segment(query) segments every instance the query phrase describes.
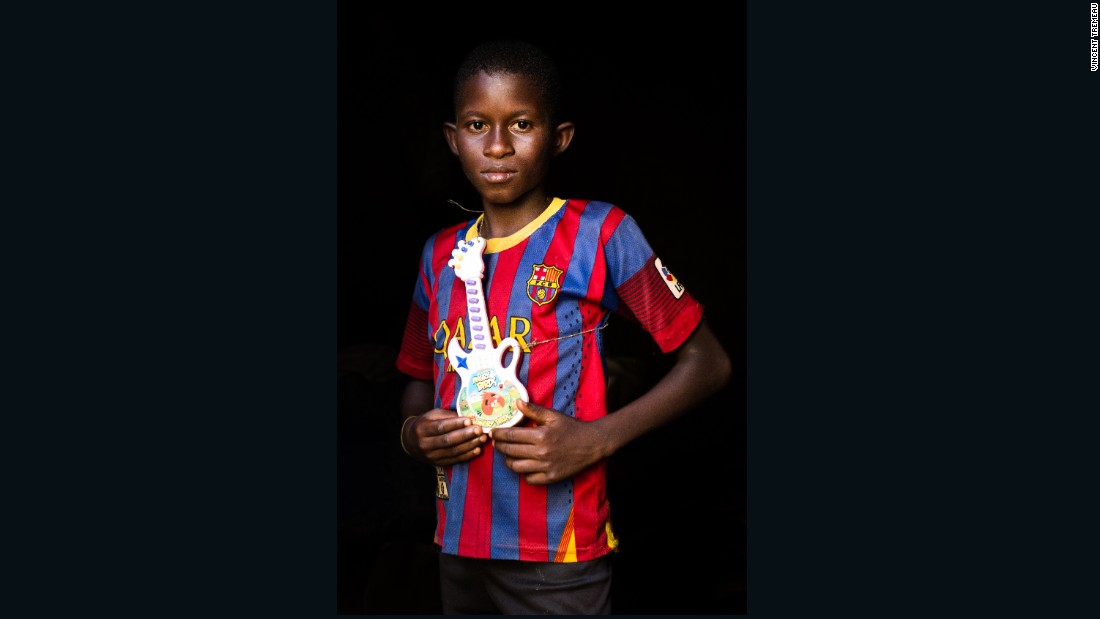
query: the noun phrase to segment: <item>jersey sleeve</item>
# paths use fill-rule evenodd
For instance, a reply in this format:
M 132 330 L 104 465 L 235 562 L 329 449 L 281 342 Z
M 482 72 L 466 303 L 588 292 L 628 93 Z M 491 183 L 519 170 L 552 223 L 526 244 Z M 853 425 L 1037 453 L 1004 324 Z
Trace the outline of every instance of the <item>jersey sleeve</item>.
M 702 320 L 702 306 L 684 287 L 655 253 L 633 218 L 626 215 L 612 233 L 603 248 L 608 271 L 608 287 L 613 289 L 609 307 L 641 325 L 652 337 L 662 352 L 670 352 L 682 345 Z
M 417 281 L 407 315 L 402 341 L 396 362 L 396 366 L 398 370 L 416 379 L 429 380 L 433 378 L 434 350 L 430 337 L 429 315 L 431 282 L 431 253 L 432 241 L 429 240 L 424 249 L 420 264 Z

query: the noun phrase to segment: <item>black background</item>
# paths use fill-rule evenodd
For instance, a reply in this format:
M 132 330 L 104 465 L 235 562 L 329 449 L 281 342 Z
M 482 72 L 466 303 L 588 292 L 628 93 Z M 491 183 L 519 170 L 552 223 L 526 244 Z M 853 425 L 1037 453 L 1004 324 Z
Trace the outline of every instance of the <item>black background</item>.
M 689 19 L 642 17 L 628 26 L 615 20 L 580 20 L 565 28 L 536 22 L 514 32 L 552 52 L 565 78 L 565 114 L 578 126 L 570 149 L 555 160 L 550 185 L 552 195 L 598 199 L 620 205 L 636 219 L 659 256 L 705 306 L 706 317 L 734 360 L 734 377 L 728 386 L 690 414 L 623 449 L 610 463 L 610 494 L 621 551 L 617 553 L 612 606 L 617 614 L 651 613 L 728 614 L 744 612 L 746 596 L 745 324 L 746 320 L 745 39 L 743 14 L 709 26 Z M 398 428 L 400 378 L 378 370 L 383 358 L 390 367 L 400 340 L 423 243 L 437 229 L 475 216 L 447 202 L 448 198 L 475 210 L 481 205 L 443 140 L 442 121 L 453 119 L 451 80 L 463 55 L 479 41 L 505 33 L 472 28 L 438 27 L 385 18 L 351 2 L 339 9 L 339 77 L 338 338 L 341 350 L 340 499 L 340 612 L 438 612 L 427 586 L 435 569 L 425 543 L 431 539 L 433 475 L 389 445 Z M 616 320 L 605 334 L 613 377 L 612 400 L 637 396 L 668 364 L 644 331 Z M 379 470 L 405 473 L 410 481 L 384 495 L 378 491 Z M 666 38 L 652 36 L 658 29 L 672 34 Z M 394 557 L 423 557 L 419 562 Z
M 1089 71 L 1088 4 L 928 6 L 750 2 L 746 16 L 747 238 L 747 607 L 752 617 L 943 615 L 1074 616 L 1093 606 L 1096 363 L 1095 210 L 1098 74 Z M 9 604 L 56 614 L 101 609 L 115 616 L 332 616 L 337 579 L 337 396 L 330 364 L 338 330 L 340 218 L 337 5 L 240 7 L 225 3 L 210 11 L 78 5 L 8 9 L 4 188 L 5 388 L 4 446 Z M 738 46 L 737 34 L 720 34 L 726 17 L 684 6 L 622 12 L 608 25 L 637 48 L 645 41 L 682 49 L 702 40 Z M 454 31 L 550 24 L 566 33 L 585 29 L 586 15 L 552 8 L 481 11 L 462 6 L 439 12 L 415 7 L 414 19 Z M 709 285 L 671 238 L 659 247 L 693 291 Z M 620 199 L 618 187 L 602 196 L 645 211 L 649 193 Z M 404 297 L 410 284 L 397 264 L 394 289 Z M 649 27 L 636 28 L 631 19 L 649 14 Z

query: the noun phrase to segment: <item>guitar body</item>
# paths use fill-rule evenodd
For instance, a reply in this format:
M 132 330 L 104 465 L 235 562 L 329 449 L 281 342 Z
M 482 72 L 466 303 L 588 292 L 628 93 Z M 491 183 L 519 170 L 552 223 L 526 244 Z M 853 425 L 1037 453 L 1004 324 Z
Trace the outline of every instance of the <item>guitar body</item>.
M 474 423 L 487 429 L 513 426 L 524 418 L 516 403 L 520 400 L 529 401 L 526 389 L 519 381 L 516 372 L 521 356 L 520 346 L 516 338 L 506 338 L 497 346 L 493 346 L 488 327 L 488 319 L 481 282 L 484 274 L 483 254 L 486 239 L 478 237 L 472 241 L 460 241 L 458 248 L 452 251 L 452 258 L 448 263 L 467 287 L 468 336 L 473 348 L 467 352 L 458 341 L 452 338 L 447 349 L 448 361 L 458 374 L 460 381 L 457 406 L 459 415 L 471 417 Z M 505 366 L 504 357 L 511 350 L 511 360 Z
M 467 353 L 457 340 L 452 340 L 448 348 L 449 359 L 459 376 L 461 386 L 458 395 L 458 414 L 472 418 L 475 423 L 485 428 L 508 427 L 520 422 L 523 417 L 516 404 L 518 400 L 528 401 L 528 394 L 516 375 L 515 370 L 518 364 L 520 350 L 518 342 L 513 338 L 507 338 L 496 348 L 489 346 L 486 350 Z M 501 362 L 509 349 L 513 350 L 510 363 L 506 366 Z

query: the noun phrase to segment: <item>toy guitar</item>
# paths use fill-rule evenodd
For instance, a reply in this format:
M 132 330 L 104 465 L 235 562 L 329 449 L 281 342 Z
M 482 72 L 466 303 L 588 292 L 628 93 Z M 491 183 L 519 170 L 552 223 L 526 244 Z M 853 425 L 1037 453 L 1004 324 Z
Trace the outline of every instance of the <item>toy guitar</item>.
M 511 337 L 503 339 L 498 347 L 493 347 L 489 333 L 487 312 L 482 286 L 485 265 L 483 259 L 486 240 L 479 236 L 472 241 L 460 241 L 448 263 L 466 286 L 468 317 L 468 340 L 474 344 L 472 350 L 467 352 L 456 338 L 452 338 L 447 349 L 449 363 L 458 374 L 461 381 L 457 407 L 459 415 L 471 417 L 474 423 L 485 428 L 507 427 L 517 424 L 524 417 L 515 404 L 519 400 L 528 401 L 528 394 L 516 375 L 521 350 L 518 341 Z M 510 349 L 513 353 L 507 367 L 502 364 L 505 353 Z

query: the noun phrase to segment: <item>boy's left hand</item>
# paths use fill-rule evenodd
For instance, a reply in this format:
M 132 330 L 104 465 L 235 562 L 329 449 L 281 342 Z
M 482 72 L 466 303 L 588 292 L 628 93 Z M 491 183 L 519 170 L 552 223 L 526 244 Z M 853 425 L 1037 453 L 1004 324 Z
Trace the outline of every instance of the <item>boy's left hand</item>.
M 522 413 L 538 425 L 491 429 L 489 435 L 495 449 L 504 456 L 506 466 L 513 471 L 524 476 L 528 483 L 538 485 L 551 484 L 568 478 L 590 466 L 601 458 L 600 435 L 595 424 L 583 422 L 554 410 L 520 400 L 518 404 Z

